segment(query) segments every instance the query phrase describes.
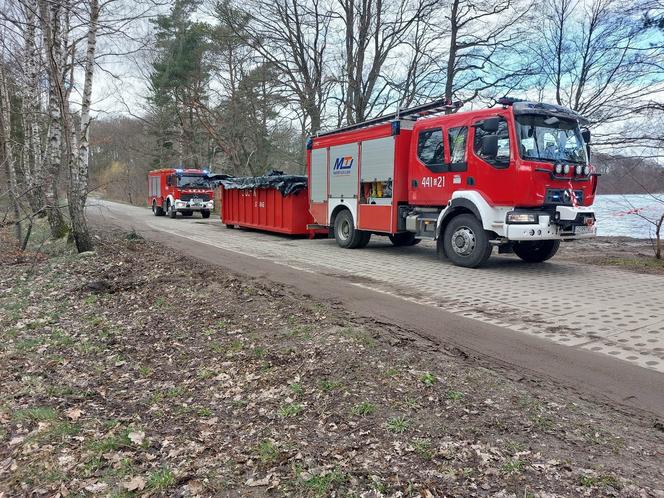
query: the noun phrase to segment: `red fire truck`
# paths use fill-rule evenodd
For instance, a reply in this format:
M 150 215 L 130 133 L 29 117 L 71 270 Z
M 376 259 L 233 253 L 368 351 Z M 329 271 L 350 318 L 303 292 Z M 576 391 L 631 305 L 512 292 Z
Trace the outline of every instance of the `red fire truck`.
M 499 252 L 513 252 L 525 261 L 539 262 L 552 258 L 562 241 L 596 236 L 595 215 L 592 206 L 597 184 L 597 175 L 589 162 L 590 133 L 583 117 L 561 106 L 504 98 L 496 108 L 450 114 L 453 104 L 439 101 L 318 135 L 309 140 L 307 159 L 310 211 L 315 221 L 311 228 L 328 228 L 342 248 L 366 247 L 372 234 L 387 235 L 394 245 L 413 245 L 424 239 L 436 240 L 439 254 L 460 266 L 475 267 L 485 262 L 496 245 Z
M 170 168 L 150 171 L 148 175 L 148 202 L 155 216 L 162 216 L 166 214 L 175 219 L 178 211 L 184 216 L 190 216 L 196 211 L 200 212 L 203 218 L 209 218 L 210 214 L 214 207 L 213 192 L 207 177 L 209 171 L 197 169 L 183 169 Z

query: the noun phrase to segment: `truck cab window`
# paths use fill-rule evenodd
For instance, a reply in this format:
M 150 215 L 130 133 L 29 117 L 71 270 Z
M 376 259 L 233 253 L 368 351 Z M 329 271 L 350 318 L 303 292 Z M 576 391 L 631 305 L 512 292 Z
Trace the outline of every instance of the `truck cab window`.
M 437 173 L 446 171 L 446 167 L 444 161 L 444 150 L 442 128 L 434 129 L 419 131 L 417 150 L 418 159 L 430 170 Z
M 466 171 L 467 167 L 466 152 L 467 131 L 467 127 L 459 127 L 455 128 L 448 129 L 448 138 L 450 150 L 450 159 L 451 157 L 450 171 L 457 172 Z
M 498 169 L 503 169 L 509 167 L 510 153 L 510 142 L 507 122 L 504 117 L 499 117 L 499 124 L 498 129 L 495 133 L 489 133 L 483 130 L 480 126 L 476 126 L 474 135 L 473 146 L 475 154 L 483 160 Z M 495 158 L 483 157 L 481 150 L 483 137 L 490 134 L 495 134 L 498 138 L 498 152 Z

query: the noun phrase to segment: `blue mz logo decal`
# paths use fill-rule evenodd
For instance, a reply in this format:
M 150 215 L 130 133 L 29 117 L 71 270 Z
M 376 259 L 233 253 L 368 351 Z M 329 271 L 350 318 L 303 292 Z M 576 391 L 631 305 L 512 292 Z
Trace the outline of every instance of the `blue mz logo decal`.
M 345 156 L 336 158 L 333 169 L 333 174 L 349 174 L 353 164 L 354 160 L 352 156 Z

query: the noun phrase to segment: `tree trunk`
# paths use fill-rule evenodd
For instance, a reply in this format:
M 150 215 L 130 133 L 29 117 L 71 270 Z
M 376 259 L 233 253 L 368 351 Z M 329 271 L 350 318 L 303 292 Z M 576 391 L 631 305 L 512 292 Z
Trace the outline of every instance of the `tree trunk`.
M 656 238 L 655 255 L 656 259 L 662 259 L 662 248 L 661 231 L 664 224 L 664 213 L 662 215 L 656 224 L 656 230 L 655 232 Z
M 15 225 L 15 232 L 18 243 L 22 239 L 20 219 L 20 208 L 18 202 L 18 191 L 14 158 L 11 142 L 11 124 L 10 120 L 11 112 L 11 101 L 9 95 L 7 82 L 4 68 L 0 65 L 0 160 L 5 166 L 5 171 L 7 182 L 10 205 Z
M 44 192 L 43 198 L 52 238 L 59 238 L 67 233 L 68 228 L 59 206 L 58 184 L 62 163 L 63 102 L 65 98 L 64 81 L 63 75 L 64 67 L 62 20 L 62 8 L 59 2 L 48 3 L 43 0 L 40 3 L 40 12 L 42 23 L 43 38 L 46 51 L 49 86 L 48 108 L 49 122 L 45 159 L 46 165 L 41 174 L 40 185 Z
M 454 95 L 454 84 L 457 52 L 458 16 L 459 0 L 453 0 L 450 18 L 450 38 L 449 53 L 446 74 L 445 95 L 445 99 L 451 102 Z
M 70 163 L 70 176 L 68 205 L 72 228 L 72 234 L 79 253 L 92 250 L 93 246 L 84 211 L 87 198 L 89 167 L 89 134 L 92 87 L 95 61 L 96 37 L 98 25 L 99 9 L 98 0 L 90 0 L 90 15 L 87 40 L 87 47 L 84 70 L 85 76 L 82 99 L 80 125 L 80 132 L 78 136 L 78 150 L 73 152 Z
M 40 212 L 46 207 L 42 158 L 40 121 L 41 117 L 41 104 L 39 96 L 39 53 L 36 41 L 37 7 L 36 1 L 30 1 L 26 8 L 25 47 L 25 84 L 23 90 L 23 116 L 25 139 L 25 149 L 23 165 L 23 173 L 28 190 L 27 197 L 33 212 Z

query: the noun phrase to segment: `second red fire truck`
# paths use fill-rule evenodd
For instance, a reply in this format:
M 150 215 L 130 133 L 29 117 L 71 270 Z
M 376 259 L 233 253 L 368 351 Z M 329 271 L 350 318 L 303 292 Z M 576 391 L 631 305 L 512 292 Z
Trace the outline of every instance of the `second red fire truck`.
M 185 169 L 170 168 L 150 171 L 148 175 L 148 202 L 155 216 L 167 215 L 174 219 L 178 212 L 185 216 L 192 216 L 194 212 L 200 212 L 203 218 L 209 218 L 210 214 L 214 207 L 213 192 L 207 176 L 209 171 L 198 169 Z

